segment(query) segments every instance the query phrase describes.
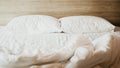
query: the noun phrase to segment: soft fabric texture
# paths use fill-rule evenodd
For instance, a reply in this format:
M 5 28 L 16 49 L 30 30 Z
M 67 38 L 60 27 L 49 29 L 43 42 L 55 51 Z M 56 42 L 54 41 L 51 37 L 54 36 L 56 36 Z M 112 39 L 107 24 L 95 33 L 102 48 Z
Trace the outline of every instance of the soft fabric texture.
M 16 17 L 12 20 L 11 20 L 9 24 L 8 22 L 7 28 L 12 31 L 16 32 L 31 33 L 46 33 L 57 32 L 61 32 L 60 27 L 60 23 L 59 23 L 57 18 L 51 16 L 43 15 L 25 15 L 27 16 L 22 16 Z
M 83 36 L 87 38 L 91 41 L 92 41 L 106 34 L 112 33 L 114 32 L 103 32 L 99 33 L 88 33 L 82 34 Z
M 115 27 L 115 25 L 114 27 L 111 23 L 104 19 L 99 17 L 91 16 L 71 16 L 69 17 L 64 17 L 59 19 L 59 20 L 61 23 L 61 27 L 63 31 L 63 32 L 68 33 L 93 33 L 96 32 L 94 33 L 99 32 L 113 32 Z
M 106 32 L 96 33 L 78 34 L 59 33 L 45 33 L 43 34 L 38 31 L 37 32 L 33 30 L 32 30 L 31 26 L 26 28 L 26 25 L 24 30 L 21 28 L 16 28 L 19 30 L 13 29 L 14 26 L 12 22 L 12 24 L 8 24 L 7 27 L 4 27 L 0 29 L 0 68 L 91 68 L 95 67 L 107 68 L 120 68 L 120 60 L 119 62 L 120 54 L 120 32 Z M 23 25 L 20 25 L 20 27 L 22 26 L 23 28 Z M 19 26 L 18 24 L 15 28 L 18 26 Z M 29 26 L 31 24 L 30 22 Z M 32 34 L 30 33 L 33 32 Z
M 64 63 L 65 62 L 57 63 L 53 63 L 42 65 L 34 65 L 29 68 L 120 68 L 120 59 L 119 61 L 120 56 L 119 51 L 120 53 L 120 45 L 119 47 L 120 41 L 119 43 L 120 39 L 120 32 L 119 34 L 117 33 L 111 33 L 104 35 L 97 39 L 92 42 L 92 45 L 94 45 L 94 51 L 93 48 L 92 49 L 90 42 L 86 47 L 86 45 L 78 47 L 75 51 L 74 55 L 72 56 L 68 62 Z
M 98 59 L 97 61 L 100 61 L 96 63 L 98 64 L 102 67 L 100 68 L 120 68 L 120 64 L 119 66 L 120 62 L 120 59 L 119 61 L 120 57 L 120 31 L 119 33 L 115 33 L 107 34 L 93 41 L 93 43 L 95 47 L 95 54 L 100 54 L 101 55 Z M 94 62 L 96 62 L 95 60 Z
M 73 57 L 71 58 L 69 63 L 67 65 L 68 67 L 66 68 L 120 68 L 120 59 L 119 61 L 120 55 L 120 41 L 119 43 L 120 39 L 120 33 L 119 35 L 115 33 L 109 33 L 111 34 L 107 34 L 103 36 L 102 36 L 99 38 L 93 41 L 92 44 L 94 45 L 94 49 L 93 53 L 91 49 L 90 51 L 90 48 L 86 49 L 88 48 L 81 48 L 81 47 L 75 50 L 77 51 L 75 52 Z M 81 59 L 81 56 L 85 57 Z
M 98 38 L 97 38 L 93 41 L 92 42 L 80 34 L 73 34 L 57 33 L 39 34 L 33 34 L 21 33 L 17 33 L 8 29 L 2 28 L 0 31 L 0 68 L 54 68 L 87 68 L 98 67 L 105 68 L 110 66 L 112 68 L 119 68 L 118 61 L 119 63 L 120 54 L 119 56 L 120 48 L 119 46 L 120 42 L 120 32 L 115 32 L 104 35 Z
M 34 35 L 22 33 L 15 33 L 11 31 L 7 30 L 5 32 L 5 30 L 0 32 L 0 58 L 0 66 L 2 66 L 4 68 L 17 68 L 21 67 L 22 68 L 30 65 L 37 64 L 42 64 L 56 62 L 62 62 L 67 60 L 73 55 L 75 50 L 80 46 L 88 44 L 88 40 L 83 37 L 79 35 L 73 34 L 61 34 L 57 33 L 45 34 L 34 34 Z

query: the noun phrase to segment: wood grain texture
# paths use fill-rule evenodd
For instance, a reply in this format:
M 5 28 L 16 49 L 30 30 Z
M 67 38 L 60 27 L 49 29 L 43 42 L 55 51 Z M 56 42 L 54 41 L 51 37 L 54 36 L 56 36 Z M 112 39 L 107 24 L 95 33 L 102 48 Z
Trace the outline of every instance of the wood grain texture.
M 120 27 L 120 7 L 119 9 L 120 4 L 120 0 L 0 0 L 0 25 L 4 25 L 8 23 L 11 19 L 17 16 L 24 15 L 35 15 L 42 14 L 54 16 L 58 18 L 65 17 L 63 16 L 79 15 L 86 15 L 99 16 L 105 18 L 111 22 L 112 23 L 116 25 L 119 25 Z

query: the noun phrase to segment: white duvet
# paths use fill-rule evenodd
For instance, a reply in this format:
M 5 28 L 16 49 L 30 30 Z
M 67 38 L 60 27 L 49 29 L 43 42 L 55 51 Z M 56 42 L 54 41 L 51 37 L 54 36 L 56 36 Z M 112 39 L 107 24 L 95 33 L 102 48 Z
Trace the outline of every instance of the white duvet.
M 29 66 L 35 64 L 41 64 L 55 62 L 59 62 L 68 60 L 73 54 L 76 49 L 77 48 L 82 45 L 85 44 L 83 45 L 89 44 L 88 40 L 87 40 L 81 36 L 80 35 L 64 34 L 57 33 L 45 34 L 33 34 L 17 33 L 11 32 L 13 31 L 4 30 L 2 31 L 1 29 L 0 38 L 1 36 L 0 41 L 0 64 L 2 67 L 11 68 L 9 67 L 14 68 Z
M 15 33 L 6 29 L 2 29 L 1 31 L 0 29 L 0 68 L 89 68 L 97 66 L 104 68 L 108 68 L 110 65 L 111 67 L 115 68 L 119 68 L 118 62 L 119 62 L 120 56 L 119 51 L 120 53 L 120 36 L 119 31 L 117 34 L 116 32 L 107 34 L 100 37 L 91 41 L 83 36 L 78 34 L 67 34 L 59 33 L 41 34 L 31 34 L 19 33 Z M 116 67 L 112 67 L 114 66 L 116 66 Z

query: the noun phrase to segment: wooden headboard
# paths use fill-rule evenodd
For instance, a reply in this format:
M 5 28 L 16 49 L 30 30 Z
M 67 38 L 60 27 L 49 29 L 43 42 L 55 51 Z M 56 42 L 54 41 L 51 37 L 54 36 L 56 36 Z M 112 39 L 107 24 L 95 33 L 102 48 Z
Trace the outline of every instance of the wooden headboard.
M 120 0 L 0 0 L 0 25 L 4 25 L 8 23 L 11 19 L 17 16 L 24 15 L 29 15 L 27 14 L 35 15 L 42 14 L 54 16 L 59 18 L 61 17 L 75 15 L 88 15 L 99 16 L 104 18 L 108 20 L 112 23 L 116 25 L 119 25 L 120 27 Z

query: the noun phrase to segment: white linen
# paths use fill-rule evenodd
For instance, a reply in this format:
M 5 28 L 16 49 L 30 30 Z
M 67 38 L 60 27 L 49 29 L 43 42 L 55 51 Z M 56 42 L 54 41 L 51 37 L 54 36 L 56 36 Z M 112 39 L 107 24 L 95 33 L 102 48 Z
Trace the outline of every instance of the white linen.
M 72 57 L 70 62 L 66 65 L 69 66 L 66 68 L 92 68 L 96 66 L 100 68 L 118 68 L 120 67 L 119 63 L 120 65 L 120 59 L 119 61 L 120 55 L 120 34 L 118 35 L 119 34 L 110 33 L 112 34 L 107 34 L 93 41 L 94 49 L 95 49 L 93 53 L 95 54 L 91 55 L 90 56 L 91 52 L 91 49 L 90 51 L 86 51 L 89 49 L 85 49 L 85 47 L 83 51 L 85 52 L 87 52 L 83 54 L 82 56 L 87 57 L 89 58 L 82 58 L 84 59 L 78 58 L 78 57 L 82 55 L 79 54 L 81 54 L 81 49 L 77 48 L 79 49 L 75 51 L 78 53 L 75 53 L 73 57 Z M 87 53 L 87 54 L 88 55 L 84 55 L 84 54 L 86 54 Z M 77 60 L 75 58 L 77 57 Z M 76 60 L 71 60 L 73 59 L 74 59 Z M 97 66 L 98 65 L 100 66 Z
M 55 67 L 58 68 L 58 66 L 65 68 L 71 68 L 69 67 L 80 68 L 90 68 L 94 66 L 98 65 L 101 67 L 105 67 L 105 68 L 111 65 L 111 67 L 115 68 L 119 68 L 119 65 L 116 63 L 119 63 L 120 53 L 119 55 L 120 49 L 120 32 L 115 32 L 107 34 L 93 40 L 92 42 L 82 36 L 80 35 L 82 34 L 70 34 L 58 33 L 40 34 L 32 34 L 18 33 L 7 30 L 9 29 L 2 28 L 0 31 L 0 68 L 40 68 L 38 67 L 45 68 L 53 68 L 53 66 L 57 66 Z M 65 63 L 60 63 L 62 62 L 67 62 Z M 50 65 L 46 63 L 51 63 Z M 55 64 L 58 63 L 58 65 Z M 71 60 L 68 60 L 69 59 Z M 36 65 L 37 64 L 39 65 Z
M 27 16 L 22 16 L 16 17 L 9 22 L 7 26 L 8 29 L 13 31 L 16 32 L 31 33 L 46 33 L 57 32 L 61 32 L 60 25 L 60 24 L 57 18 L 51 16 L 43 15 L 25 15 Z
M 87 38 L 91 41 L 92 41 L 106 34 L 112 33 L 114 32 L 103 32 L 99 33 L 88 33 L 82 34 L 83 36 Z
M 115 27 L 114 25 L 110 24 L 111 23 L 106 20 L 102 18 L 93 16 L 70 16 L 68 17 L 64 17 L 59 19 L 61 23 L 61 27 L 63 31 L 63 32 L 68 33 L 80 33 L 78 34 L 83 33 L 90 33 L 105 32 L 113 32 Z
M 0 36 L 1 37 L 0 40 L 0 58 L 1 56 L 0 61 L 1 59 L 0 64 L 0 66 L 3 66 L 7 68 L 9 67 L 14 68 L 20 67 L 22 68 L 30 65 L 37 64 L 42 64 L 52 62 L 56 62 L 65 61 L 69 59 L 74 53 L 75 50 L 80 46 L 84 45 L 89 44 L 89 41 L 83 37 L 79 35 L 73 34 L 57 34 L 59 33 L 53 34 L 55 33 L 47 34 L 34 34 L 34 35 L 22 33 L 21 34 L 19 33 L 14 33 L 10 31 L 4 30 L 5 31 L 1 31 Z
M 54 68 L 52 67 L 57 68 L 120 68 L 120 59 L 119 61 L 120 56 L 119 51 L 120 53 L 120 32 L 119 34 L 117 33 L 109 33 L 111 34 L 107 34 L 103 36 L 101 36 L 101 37 L 97 39 L 92 42 L 94 46 L 94 50 L 95 48 L 94 52 L 91 47 L 81 46 L 76 49 L 74 55 L 69 59 L 71 60 L 65 63 L 56 63 L 41 65 L 34 65 L 29 68 Z

